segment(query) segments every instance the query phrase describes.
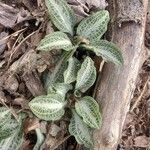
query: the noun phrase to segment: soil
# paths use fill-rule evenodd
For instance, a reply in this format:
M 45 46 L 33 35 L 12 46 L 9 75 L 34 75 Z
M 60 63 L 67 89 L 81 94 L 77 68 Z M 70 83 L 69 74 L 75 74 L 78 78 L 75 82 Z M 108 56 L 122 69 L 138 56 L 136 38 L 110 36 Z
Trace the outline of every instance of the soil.
M 38 52 L 35 50 L 39 42 L 43 37 L 46 34 L 53 32 L 53 26 L 48 20 L 45 6 L 42 0 L 1 0 L 0 5 L 0 104 L 3 104 L 24 110 L 28 110 L 28 102 L 34 97 L 45 93 L 43 82 L 44 77 L 43 76 L 44 72 L 51 71 L 54 67 L 58 59 L 60 54 L 58 51 L 49 53 L 42 52 Z M 131 101 L 131 107 L 126 119 L 120 142 L 118 146 L 118 150 L 146 150 L 150 149 L 150 75 L 150 57 L 145 62 L 140 72 L 133 98 Z M 80 149 L 80 146 L 76 144 L 74 138 L 68 136 L 66 125 L 68 122 L 67 117 L 59 122 L 53 123 L 40 122 L 37 118 L 31 119 L 25 119 L 24 127 L 25 139 L 23 145 L 21 146 L 21 150 L 31 150 L 36 141 L 34 129 L 38 127 L 42 128 L 46 138 L 42 146 L 43 149 L 48 149 L 51 147 L 58 146 L 62 144 L 61 149 L 66 149 L 71 150 L 76 149 Z M 86 16 L 90 10 L 96 10 L 96 7 L 104 8 L 108 5 L 102 0 L 101 6 L 96 0 L 92 2 L 88 1 L 80 5 L 80 3 L 75 3 L 75 0 L 68 0 L 69 2 L 75 10 L 79 20 Z M 145 45 L 150 49 L 150 13 L 149 11 L 147 22 L 145 38 Z M 66 143 L 64 142 L 68 139 Z

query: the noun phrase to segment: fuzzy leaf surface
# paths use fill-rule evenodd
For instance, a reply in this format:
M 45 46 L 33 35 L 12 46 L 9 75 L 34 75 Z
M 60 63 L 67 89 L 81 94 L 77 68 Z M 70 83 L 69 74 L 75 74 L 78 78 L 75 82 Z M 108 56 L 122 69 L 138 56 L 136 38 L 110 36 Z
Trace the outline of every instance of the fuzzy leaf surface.
M 82 64 L 80 69 L 77 74 L 77 81 L 75 87 L 75 89 L 80 91 L 84 93 L 86 91 L 93 85 L 96 79 L 96 68 L 95 68 L 93 60 L 89 57 L 86 57 L 83 63 Z
M 77 28 L 77 35 L 84 37 L 82 38 L 86 38 L 88 39 L 92 42 L 93 41 L 99 40 L 102 36 L 107 30 L 107 25 L 109 21 L 110 17 L 109 19 L 109 12 L 106 10 L 102 10 L 100 11 L 99 11 L 82 20 L 78 27 Z
M 70 57 L 72 58 L 69 58 L 68 62 L 68 66 L 64 73 L 64 82 L 67 84 L 69 84 L 75 81 L 77 77 L 77 73 L 80 67 L 80 63 L 79 60 L 74 57 Z
M 73 46 L 70 40 L 66 34 L 62 32 L 57 31 L 57 32 L 52 33 L 45 36 L 40 42 L 39 47 L 38 45 L 37 50 L 46 51 L 50 51 L 54 49 L 63 49 L 67 51 L 71 50 L 71 49 Z
M 72 36 L 73 34 L 73 30 L 75 23 L 76 20 L 75 17 L 74 13 L 70 6 L 69 6 L 65 0 L 45 0 L 45 3 L 48 9 L 48 13 L 49 11 L 50 18 L 54 24 L 59 30 L 63 32 L 70 33 Z
M 75 111 L 76 110 L 72 110 L 72 114 L 73 112 L 72 116 L 69 126 L 69 130 L 70 134 L 74 136 L 76 140 L 79 144 L 84 144 L 85 147 L 89 148 L 93 146 L 93 143 L 90 130 L 89 129 L 87 126 L 78 115 Z
M 90 96 L 87 96 L 83 97 L 79 102 L 78 100 L 75 104 L 75 109 L 78 114 L 82 117 L 84 122 L 89 126 L 92 128 L 98 128 L 100 127 L 101 119 L 102 121 L 100 112 L 99 107 L 99 106 L 95 100 L 91 97 Z
M 97 56 L 102 56 L 102 57 L 104 60 L 112 62 L 116 64 L 117 65 L 122 65 L 123 63 L 123 58 L 121 52 L 117 46 L 113 43 L 105 40 L 101 40 L 99 41 L 94 43 L 90 45 L 84 45 L 85 48 L 91 50 L 96 53 Z
M 36 97 L 32 100 L 29 102 L 29 106 L 32 111 L 38 118 L 49 121 L 52 120 L 57 120 L 61 118 L 64 114 L 64 107 L 66 103 L 64 100 L 64 99 L 61 95 L 57 94 L 50 94 L 48 95 L 44 95 Z

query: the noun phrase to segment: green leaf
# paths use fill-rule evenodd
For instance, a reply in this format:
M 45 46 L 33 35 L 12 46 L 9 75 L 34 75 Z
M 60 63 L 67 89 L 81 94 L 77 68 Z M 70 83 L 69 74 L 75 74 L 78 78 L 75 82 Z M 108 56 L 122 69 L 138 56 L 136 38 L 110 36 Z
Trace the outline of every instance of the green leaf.
M 11 120 L 7 120 L 7 121 L 4 125 L 0 127 L 0 141 L 7 138 L 13 134 L 15 132 L 16 128 L 20 127 L 19 126 L 19 123 L 14 119 L 9 119 Z
M 109 21 L 109 12 L 106 10 L 102 10 L 100 11 L 99 11 L 82 20 L 78 27 L 77 28 L 77 35 L 79 35 L 90 40 L 91 42 L 97 40 L 99 40 L 102 36 L 107 30 L 107 25 Z
M 96 42 L 91 45 L 84 45 L 83 47 L 89 50 L 91 50 L 95 52 L 97 56 L 102 56 L 103 59 L 107 61 L 110 61 L 116 64 L 117 65 L 122 65 L 123 63 L 123 58 L 120 50 L 119 49 L 114 43 L 106 41 L 107 40 L 101 40 L 97 42 Z
M 81 66 L 80 70 L 78 72 L 77 76 L 77 80 L 75 88 L 77 90 L 79 90 L 84 93 L 86 91 L 93 85 L 96 79 L 96 68 L 95 68 L 93 60 L 89 57 L 86 57 L 84 61 Z
M 61 31 L 63 32 L 70 33 L 72 36 L 73 34 L 73 29 L 76 21 L 74 13 L 70 6 L 69 6 L 65 0 L 45 0 L 46 6 L 47 6 L 50 17 L 55 26 Z
M 29 106 L 32 111 L 38 118 L 49 121 L 52 120 L 59 120 L 64 114 L 64 107 L 66 104 L 66 102 L 65 102 L 63 97 L 61 95 L 57 94 L 50 94 L 48 95 L 44 95 L 36 97 L 32 100 L 29 102 Z
M 64 72 L 67 68 L 67 61 L 74 53 L 74 52 L 76 49 L 75 48 L 71 51 L 65 52 L 61 58 L 60 59 L 58 63 L 55 67 L 53 71 L 52 69 L 52 73 L 48 73 L 44 79 L 45 87 L 47 89 L 55 83 L 60 83 L 64 82 L 63 72 L 64 74 Z
M 79 69 L 80 65 L 80 64 L 79 60 L 74 57 L 70 57 L 72 58 L 69 58 L 68 63 L 68 68 L 65 70 L 64 75 L 64 82 L 68 84 L 69 84 L 75 81 L 77 77 L 77 73 Z
M 34 150 L 40 150 L 40 146 L 41 146 L 44 140 L 44 136 L 41 131 L 40 128 L 36 128 L 35 131 L 36 131 L 37 139 L 36 143 L 33 149 Z
M 74 136 L 76 140 L 79 144 L 84 144 L 85 147 L 89 148 L 93 146 L 93 143 L 90 130 L 89 129 L 87 126 L 77 114 L 73 109 L 72 112 L 73 113 L 69 126 L 69 130 L 70 134 Z
M 16 129 L 12 135 L 6 139 L 5 139 L 1 141 L 0 142 L 0 150 L 19 150 L 21 143 L 22 145 L 23 139 L 23 134 L 22 130 L 23 130 L 20 124 L 20 127 L 16 128 Z
M 102 118 L 101 117 L 100 111 L 99 110 L 99 106 L 95 100 L 91 97 L 90 96 L 87 96 L 83 97 L 79 102 L 78 100 L 75 104 L 75 109 L 78 114 L 82 117 L 84 122 L 89 126 L 92 128 L 99 128 L 101 123 Z
M 57 49 L 63 49 L 67 51 L 71 50 L 71 49 L 73 46 L 70 40 L 66 34 L 62 32 L 58 32 L 60 31 L 56 32 L 55 32 L 45 36 L 44 39 L 41 40 L 39 46 L 38 45 L 37 50 L 52 51 L 50 50 Z
M 18 129 L 19 123 L 17 120 L 14 119 L 11 119 L 11 110 L 8 108 L 4 107 L 0 107 L 0 141 L 7 138 L 13 134 L 15 131 L 17 127 Z
M 6 122 L 7 124 L 7 120 L 8 122 L 11 118 L 11 114 L 10 109 L 9 109 L 5 107 L 0 107 L 0 129 Z
M 72 85 L 63 83 L 56 83 L 54 84 L 48 88 L 48 94 L 56 93 L 62 95 L 62 97 L 66 98 L 65 97 L 66 93 L 73 88 Z

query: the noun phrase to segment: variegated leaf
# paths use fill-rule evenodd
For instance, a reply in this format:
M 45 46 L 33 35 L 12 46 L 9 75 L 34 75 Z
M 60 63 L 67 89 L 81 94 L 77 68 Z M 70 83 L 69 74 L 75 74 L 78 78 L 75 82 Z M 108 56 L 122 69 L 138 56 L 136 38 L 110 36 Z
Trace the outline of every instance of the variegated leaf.
M 107 30 L 107 25 L 109 21 L 109 12 L 106 10 L 102 10 L 100 11 L 99 11 L 82 20 L 78 27 L 77 28 L 77 35 L 84 37 L 82 38 L 86 38 L 89 39 L 92 43 L 92 41 L 99 40 L 102 36 Z
M 65 71 L 64 74 L 64 82 L 68 84 L 69 84 L 75 81 L 77 77 L 77 73 L 79 69 L 80 65 L 80 64 L 79 60 L 74 57 L 70 57 L 68 61 L 68 67 Z
M 73 46 L 70 40 L 66 34 L 62 32 L 58 32 L 60 31 L 56 32 L 55 32 L 45 36 L 44 39 L 41 40 L 39 46 L 38 45 L 37 50 L 41 50 L 48 51 L 55 49 L 63 49 L 67 51 L 71 50 Z
M 74 136 L 76 140 L 79 144 L 84 144 L 85 147 L 89 148 L 93 146 L 93 143 L 90 130 L 89 129 L 87 126 L 77 114 L 75 111 L 76 110 L 72 110 L 73 115 L 72 116 L 69 126 L 69 130 L 70 134 Z
M 99 40 L 101 41 L 96 42 L 91 45 L 84 45 L 85 48 L 91 50 L 96 53 L 97 56 L 102 56 L 103 59 L 107 61 L 110 61 L 116 64 L 117 65 L 122 65 L 123 63 L 123 58 L 121 52 L 117 46 L 113 43 L 105 40 Z
M 101 123 L 101 119 L 102 120 L 99 108 L 99 106 L 95 100 L 91 97 L 90 96 L 86 96 L 84 97 L 80 100 L 75 103 L 75 109 L 78 114 L 82 117 L 84 122 L 89 126 L 92 128 L 99 128 Z
M 73 54 L 75 50 L 74 48 L 74 50 L 65 52 L 63 56 L 61 57 L 59 62 L 58 63 L 55 67 L 51 74 L 50 73 L 46 75 L 45 79 L 44 77 L 45 88 L 47 89 L 51 86 L 56 83 L 60 83 L 64 82 L 63 72 L 64 74 L 64 72 L 67 68 L 67 61 Z
M 10 109 L 9 109 L 5 107 L 0 107 L 0 129 L 6 122 L 7 124 L 7 120 L 8 122 L 11 118 L 11 114 Z
M 84 61 L 81 66 L 80 70 L 78 72 L 77 77 L 77 81 L 75 87 L 76 90 L 81 90 L 79 91 L 84 92 L 88 90 L 94 83 L 96 79 L 96 68 L 95 68 L 93 60 L 89 57 L 86 57 Z
M 48 94 L 56 93 L 62 95 L 62 97 L 66 98 L 65 97 L 66 93 L 73 88 L 72 85 L 63 83 L 56 83 L 54 84 L 48 88 Z
M 64 114 L 64 107 L 66 104 L 66 102 L 65 102 L 63 97 L 61 95 L 57 94 L 51 94 L 47 95 L 44 95 L 36 97 L 32 100 L 29 102 L 29 106 L 32 111 L 38 118 L 49 121 L 52 120 L 57 120 L 61 118 Z
M 18 127 L 11 136 L 6 139 L 5 139 L 1 141 L 0 142 L 0 150 L 19 150 L 20 147 L 23 141 L 23 135 L 22 128 L 20 127 Z
M 11 119 L 11 112 L 9 108 L 4 107 L 0 107 L 0 141 L 7 138 L 13 134 L 16 129 L 19 125 L 19 124 L 15 119 Z
M 0 141 L 7 138 L 13 134 L 15 132 L 16 128 L 20 127 L 19 126 L 19 123 L 14 119 L 9 119 L 11 120 L 7 120 L 7 121 L 4 125 L 0 127 Z
M 46 5 L 48 9 L 49 14 L 51 19 L 54 24 L 59 30 L 63 32 L 70 33 L 72 36 L 73 34 L 73 29 L 76 21 L 75 16 L 73 11 L 67 3 L 66 0 L 45 0 Z

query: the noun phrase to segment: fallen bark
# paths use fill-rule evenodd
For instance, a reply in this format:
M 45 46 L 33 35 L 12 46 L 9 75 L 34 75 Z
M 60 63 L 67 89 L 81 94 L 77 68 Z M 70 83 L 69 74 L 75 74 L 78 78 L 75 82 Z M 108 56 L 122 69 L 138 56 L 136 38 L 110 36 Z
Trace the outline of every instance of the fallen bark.
M 134 0 L 130 1 L 130 0 L 126 1 L 122 0 L 109 0 L 111 8 L 110 13 L 115 15 L 110 17 L 112 17 L 111 28 L 112 26 L 112 35 L 111 40 L 119 46 L 122 51 L 124 59 L 124 65 L 119 68 L 111 64 L 105 64 L 103 68 L 102 73 L 99 78 L 98 84 L 95 95 L 96 99 L 99 103 L 102 109 L 102 113 L 103 121 L 101 129 L 95 132 L 94 137 L 95 145 L 94 150 L 116 150 L 117 146 L 119 140 L 126 115 L 129 110 L 130 102 L 131 98 L 132 98 L 139 70 L 143 61 L 145 51 L 144 46 L 144 37 L 146 17 L 147 10 L 148 0 Z

